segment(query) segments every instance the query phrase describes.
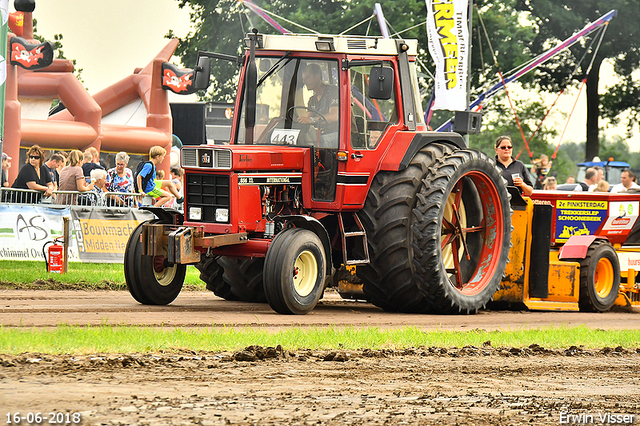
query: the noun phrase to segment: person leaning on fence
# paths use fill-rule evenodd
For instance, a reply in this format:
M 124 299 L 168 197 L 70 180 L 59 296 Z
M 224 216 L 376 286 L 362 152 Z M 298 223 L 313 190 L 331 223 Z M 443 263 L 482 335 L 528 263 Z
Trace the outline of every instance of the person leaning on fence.
M 58 189 L 59 185 L 59 174 L 58 169 L 65 163 L 65 159 L 61 154 L 54 153 L 50 158 L 44 165 L 50 175 L 53 185 L 54 191 Z
M 99 151 L 94 147 L 88 147 L 83 154 L 83 164 L 81 165 L 83 173 L 86 178 L 90 178 L 90 174 L 92 170 L 97 169 L 101 169 L 106 170 L 100 163 L 99 155 Z
M 129 157 L 127 153 L 123 151 L 118 153 L 115 156 L 116 167 L 112 168 L 107 171 L 107 188 L 108 192 L 134 193 L 134 179 L 132 170 L 127 167 L 129 161 Z M 114 205 L 132 207 L 136 201 L 136 197 L 123 195 L 114 195 L 110 198 L 110 202 Z
M 10 186 L 8 180 L 8 170 L 11 166 L 11 163 L 12 157 L 8 156 L 6 153 L 2 153 L 1 173 L 0 182 L 0 187 L 4 187 L 8 188 Z
M 78 204 L 81 205 L 102 206 L 106 205 L 105 195 L 107 178 L 107 172 L 103 169 L 92 169 L 90 178 L 94 188 L 78 197 Z
M 136 177 L 139 191 L 153 198 L 157 198 L 157 200 L 154 204 L 155 208 L 161 206 L 171 200 L 172 194 L 177 197 L 179 197 L 179 193 L 175 189 L 175 184 L 167 188 L 171 191 L 171 193 L 163 189 L 161 182 L 159 187 L 157 186 L 155 181 L 156 175 L 156 166 L 162 163 L 166 155 L 166 150 L 159 146 L 152 146 L 149 152 L 150 161 L 145 164 Z M 183 198 L 178 198 L 177 202 L 182 204 Z
M 28 193 L 14 194 L 13 201 L 25 203 L 37 203 L 41 201 L 42 193 L 48 198 L 53 192 L 53 186 L 48 171 L 43 167 L 45 152 L 37 144 L 28 149 L 26 163 L 21 169 L 17 177 L 12 186 L 13 189 L 26 189 L 40 191 L 36 194 Z
M 72 150 L 68 156 L 69 165 L 65 166 L 60 173 L 60 191 L 77 191 L 84 192 L 92 190 L 94 187 L 94 183 L 87 183 L 81 167 L 83 159 L 83 153 L 78 150 Z M 58 202 L 61 204 L 76 204 L 77 194 L 62 194 L 58 198 Z

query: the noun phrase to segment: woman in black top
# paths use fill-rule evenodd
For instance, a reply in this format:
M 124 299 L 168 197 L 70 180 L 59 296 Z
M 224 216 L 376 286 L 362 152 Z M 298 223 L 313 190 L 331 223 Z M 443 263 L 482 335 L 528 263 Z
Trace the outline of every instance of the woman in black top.
M 501 169 L 503 177 L 507 180 L 508 186 L 515 186 L 519 188 L 525 196 L 530 196 L 533 191 L 533 187 L 528 171 L 524 163 L 512 157 L 513 147 L 511 139 L 507 136 L 500 136 L 496 141 L 495 147 L 496 157 L 496 164 Z
M 39 202 L 43 193 L 47 197 L 51 195 L 53 191 L 53 185 L 50 178 L 50 175 L 43 166 L 45 155 L 44 150 L 36 144 L 29 149 L 25 166 L 23 166 L 13 184 L 11 188 L 18 189 L 27 189 L 40 191 L 42 194 L 26 193 L 17 192 L 13 198 L 13 202 L 35 203 Z

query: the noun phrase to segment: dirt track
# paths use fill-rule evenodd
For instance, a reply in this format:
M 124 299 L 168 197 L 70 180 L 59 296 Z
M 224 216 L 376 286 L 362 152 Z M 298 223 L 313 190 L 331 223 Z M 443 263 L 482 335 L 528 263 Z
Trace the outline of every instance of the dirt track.
M 362 326 L 383 327 L 415 326 L 426 330 L 441 329 L 469 330 L 478 328 L 488 330 L 566 324 L 571 326 L 584 325 L 595 328 L 612 329 L 640 329 L 640 311 L 630 312 L 613 312 L 601 314 L 569 312 L 483 311 L 476 315 L 464 316 L 419 315 L 388 313 L 370 304 L 343 300 L 335 293 L 329 293 L 311 313 L 302 316 L 282 315 L 276 313 L 266 304 L 254 304 L 226 301 L 216 297 L 209 292 L 182 292 L 172 304 L 167 306 L 147 306 L 136 303 L 128 292 L 52 291 L 18 291 L 0 290 L 0 323 L 5 326 L 42 327 L 64 324 L 85 326 L 105 324 L 120 325 L 187 326 L 192 327 L 215 326 L 258 327 L 270 329 L 292 326 Z
M 405 351 L 284 351 L 280 348 L 251 348 L 235 353 L 215 353 L 97 354 L 85 356 L 24 354 L 19 356 L 0 355 L 0 419 L 5 424 L 8 413 L 42 412 L 46 419 L 50 412 L 81 413 L 82 423 L 96 425 L 164 424 L 329 425 L 473 424 L 477 425 L 542 424 L 612 423 L 612 417 L 618 424 L 631 421 L 640 425 L 640 378 L 639 374 L 640 349 L 605 348 L 588 352 L 575 347 L 552 351 L 538 346 L 522 349 L 486 346 L 479 348 L 416 348 Z M 1 291 L 0 296 L 0 321 L 3 325 L 45 327 L 62 323 L 83 325 L 99 323 L 202 326 L 223 325 L 281 328 L 291 325 L 325 326 L 360 325 L 387 327 L 414 325 L 424 329 L 481 329 L 516 328 L 560 323 L 598 328 L 640 328 L 640 314 L 623 312 L 597 314 L 533 312 L 483 312 L 474 316 L 448 317 L 389 314 L 363 303 L 344 302 L 331 296 L 309 315 L 298 317 L 274 315 L 267 306 L 222 301 L 204 293 L 184 293 L 169 307 L 149 307 L 136 304 L 126 292 L 31 292 Z

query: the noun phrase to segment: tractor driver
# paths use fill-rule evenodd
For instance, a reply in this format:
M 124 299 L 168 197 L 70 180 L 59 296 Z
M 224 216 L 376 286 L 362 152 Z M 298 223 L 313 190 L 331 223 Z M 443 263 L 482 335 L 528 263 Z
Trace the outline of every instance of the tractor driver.
M 320 148 L 338 148 L 339 95 L 337 87 L 325 84 L 322 79 L 322 71 L 319 65 L 313 63 L 306 66 L 302 72 L 303 82 L 307 89 L 314 92 L 313 96 L 309 99 L 308 106 L 309 111 L 304 115 L 297 118 L 298 123 L 315 125 L 321 129 L 320 144 Z

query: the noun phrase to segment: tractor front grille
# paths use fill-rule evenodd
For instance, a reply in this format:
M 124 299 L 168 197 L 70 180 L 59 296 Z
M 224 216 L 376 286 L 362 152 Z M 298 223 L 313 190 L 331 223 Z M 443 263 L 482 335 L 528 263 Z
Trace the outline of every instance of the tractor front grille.
M 187 173 L 185 178 L 186 186 L 186 190 L 185 195 L 187 208 L 197 207 L 201 208 L 202 214 L 200 220 L 193 220 L 211 223 L 216 223 L 215 216 L 216 209 L 229 209 L 230 205 L 230 191 L 229 187 L 230 177 L 226 175 L 202 174 L 195 174 Z

